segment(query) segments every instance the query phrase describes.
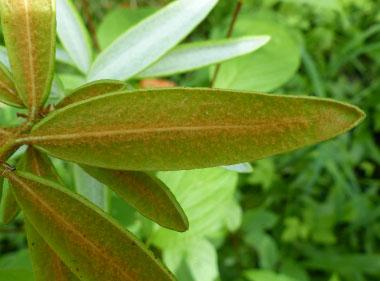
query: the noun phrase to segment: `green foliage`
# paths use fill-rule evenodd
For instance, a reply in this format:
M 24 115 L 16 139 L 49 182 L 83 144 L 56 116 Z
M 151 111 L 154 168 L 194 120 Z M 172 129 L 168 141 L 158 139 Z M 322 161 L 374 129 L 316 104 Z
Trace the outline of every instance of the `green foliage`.
M 378 29 L 373 1 L 313 1 L 279 0 L 245 1 L 231 39 L 224 39 L 233 12 L 230 1 L 176 1 L 161 9 L 157 8 L 166 1 L 138 1 L 157 5 L 135 9 L 119 8 L 109 13 L 96 32 L 101 51 L 98 56 L 80 14 L 73 6 L 82 7 L 79 1 L 57 0 L 57 32 L 60 44 L 56 51 L 56 73 L 43 63 L 51 64 L 55 35 L 45 30 L 55 30 L 50 7 L 41 19 L 41 26 L 35 26 L 43 0 L 17 1 L 2 11 L 3 29 L 8 51 L 0 46 L 1 80 L 7 87 L 0 90 L 0 101 L 22 108 L 21 100 L 36 97 L 33 107 L 26 103 L 27 111 L 0 104 L 0 138 L 1 175 L 5 177 L 5 198 L 0 213 L 7 217 L 9 202 L 22 211 L 6 228 L 0 227 L 1 253 L 25 248 L 25 234 L 18 232 L 24 223 L 34 268 L 35 280 L 50 280 L 56 273 L 63 280 L 175 280 L 155 256 L 160 256 L 179 281 L 213 281 L 217 280 L 252 281 L 361 281 L 379 277 L 379 212 L 377 195 L 380 183 L 376 178 L 380 157 L 371 129 L 379 131 L 378 97 L 373 94 L 379 88 Z M 25 250 L 0 257 L 0 280 L 32 281 L 32 264 Z M 223 62 L 215 85 L 229 90 L 185 88 L 139 90 L 138 80 L 147 77 L 165 76 L 183 86 L 209 86 L 214 69 L 205 66 Z M 332 99 L 360 105 L 372 116 L 357 131 L 316 146 L 268 159 L 242 164 L 219 168 L 151 173 L 146 171 L 200 168 L 249 161 L 293 150 L 340 135 L 358 124 L 365 116 L 359 108 Z M 90 12 L 98 23 L 104 10 L 119 1 L 102 0 L 90 2 Z M 241 91 L 280 91 L 287 94 L 314 93 L 320 98 L 256 94 Z M 83 167 L 50 157 L 46 154 L 79 163 Z M 54 179 L 43 171 L 53 171 L 57 168 L 60 178 L 54 172 Z M 249 173 L 240 176 L 235 171 Z M 207 16 L 206 21 L 193 30 Z M 176 47 L 184 39 L 185 43 Z

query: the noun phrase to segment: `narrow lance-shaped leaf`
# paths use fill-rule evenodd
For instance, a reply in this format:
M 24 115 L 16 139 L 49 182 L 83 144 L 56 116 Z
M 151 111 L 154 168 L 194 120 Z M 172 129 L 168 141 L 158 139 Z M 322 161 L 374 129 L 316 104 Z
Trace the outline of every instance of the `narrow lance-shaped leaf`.
M 0 102 L 2 102 L 12 106 L 24 108 L 24 105 L 22 101 L 19 97 L 11 75 L 7 68 L 0 62 Z
M 101 80 L 84 85 L 79 88 L 75 89 L 65 97 L 62 101 L 57 104 L 56 108 L 60 108 L 79 101 L 89 99 L 89 98 L 118 91 L 125 87 L 125 83 L 115 80 Z
M 12 183 L 16 198 L 29 222 L 36 228 L 41 236 L 65 263 L 71 271 L 75 273 L 80 280 L 91 281 L 138 281 L 167 281 L 175 279 L 167 269 L 147 250 L 143 244 L 123 227 L 119 225 L 94 205 L 54 183 L 24 172 L 8 172 L 0 167 L 0 172 L 5 172 L 7 177 Z
M 86 74 L 90 68 L 92 57 L 92 46 L 89 34 L 81 18 L 71 0 L 57 0 L 57 32 L 60 40 L 66 50 L 73 61 L 80 71 Z
M 266 44 L 270 40 L 270 36 L 252 36 L 250 37 L 246 37 L 234 39 L 209 41 L 198 43 L 192 43 L 180 45 L 169 52 L 157 62 L 150 66 L 145 70 L 137 75 L 138 78 L 155 77 L 165 76 L 197 69 L 234 58 L 246 54 L 253 52 Z
M 24 103 L 31 111 L 31 115 L 35 116 L 38 109 L 44 102 L 49 94 L 53 77 L 55 54 L 56 28 L 55 19 L 55 0 L 35 0 L 31 1 L 19 0 L 7 1 L 9 0 L 1 0 L 1 14 L 2 26 L 11 66 L 14 79 L 19 94 Z
M 30 143 L 35 145 L 56 157 L 83 164 L 113 169 L 146 171 L 191 169 L 234 164 L 255 160 L 290 151 L 334 137 L 356 126 L 364 117 L 364 113 L 356 107 L 331 100 L 307 97 L 272 95 L 244 92 L 209 89 L 171 88 L 120 92 L 104 95 L 70 105 L 51 114 L 34 127 L 30 136 L 21 137 L 16 143 Z
M 62 48 L 57 47 L 56 50 L 56 60 L 62 63 L 76 67 L 75 66 L 75 64 L 71 58 L 66 51 Z
M 188 229 L 188 220 L 183 210 L 170 190 L 163 182 L 153 175 L 143 172 L 111 170 L 93 167 L 85 165 L 80 165 L 87 173 L 112 189 L 123 199 L 145 216 L 151 219 L 164 227 L 179 231 L 184 231 Z
M 90 70 L 88 77 L 89 82 L 101 79 L 112 79 L 125 80 L 133 76 L 141 71 L 157 60 L 189 34 L 207 15 L 219 0 L 177 0 L 167 6 L 128 30 L 116 40 L 105 50 L 98 56 Z

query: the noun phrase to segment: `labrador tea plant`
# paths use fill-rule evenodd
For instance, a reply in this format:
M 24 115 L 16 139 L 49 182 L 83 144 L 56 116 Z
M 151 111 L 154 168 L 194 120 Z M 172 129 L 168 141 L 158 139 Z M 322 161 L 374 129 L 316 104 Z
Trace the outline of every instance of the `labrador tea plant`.
M 186 231 L 189 226 L 186 216 L 170 190 L 151 172 L 201 168 L 242 163 L 293 150 L 332 138 L 351 129 L 363 120 L 365 114 L 357 108 L 337 101 L 307 97 L 296 97 L 202 88 L 185 88 L 126 90 L 124 81 L 134 78 L 163 76 L 200 68 L 257 50 L 269 40 L 268 36 L 251 37 L 177 45 L 183 38 L 203 20 L 216 4 L 218 0 L 179 0 L 170 4 L 127 31 L 93 60 L 92 48 L 87 31 L 69 0 L 7 0 L 1 0 L 1 17 L 9 64 L 0 64 L 0 101 L 12 106 L 28 109 L 24 120 L 18 127 L 0 127 L 0 168 L 1 182 L 7 177 L 11 187 L 4 198 L 4 222 L 8 223 L 22 210 L 24 214 L 26 232 L 36 280 L 159 281 L 177 280 L 166 267 L 133 235 L 93 204 L 63 186 L 48 155 L 64 160 L 77 163 L 90 175 L 109 187 L 143 215 L 164 227 L 177 231 Z M 88 83 L 74 90 L 52 107 L 51 91 L 56 56 L 67 60 L 86 76 Z M 22 146 L 27 146 L 15 169 L 6 162 Z M 64 49 L 56 49 L 56 31 Z

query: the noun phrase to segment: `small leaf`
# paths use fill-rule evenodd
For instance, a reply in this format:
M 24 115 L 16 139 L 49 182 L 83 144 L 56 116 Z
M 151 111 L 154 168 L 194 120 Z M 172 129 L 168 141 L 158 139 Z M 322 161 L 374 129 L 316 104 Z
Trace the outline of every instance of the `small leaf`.
M 1 13 L 2 26 L 11 66 L 14 79 L 19 94 L 24 103 L 31 111 L 31 115 L 35 116 L 39 107 L 43 105 L 50 92 L 53 77 L 55 56 L 56 29 L 55 18 L 55 0 L 40 0 L 30 1 L 18 0 L 10 1 L 2 0 Z
M 249 163 L 239 163 L 241 164 L 237 164 L 228 166 L 220 166 L 223 168 L 240 173 L 249 173 L 253 172 L 253 169 L 251 164 Z
M 87 73 L 91 64 L 92 58 L 92 46 L 89 34 L 82 20 L 75 7 L 70 0 L 56 0 L 57 4 L 57 32 L 60 40 L 66 50 L 80 71 L 81 71 L 85 74 Z
M 100 80 L 95 82 L 89 83 L 78 88 L 74 90 L 70 93 L 60 102 L 58 104 L 55 108 L 61 108 L 73 103 L 91 98 L 97 96 L 113 92 L 119 91 L 125 87 L 125 83 L 119 81 L 113 80 Z
M 157 60 L 189 34 L 208 14 L 219 0 L 179 0 L 172 3 L 147 18 L 127 31 L 116 40 L 105 50 L 98 56 L 90 70 L 88 77 L 89 82 L 101 79 L 112 79 L 125 80 L 133 76 L 141 71 Z
M 9 70 L 11 69 L 9 60 L 8 53 L 5 47 L 4 46 L 0 46 L 0 62 Z
M 266 44 L 270 40 L 270 36 L 253 36 L 247 37 L 233 39 L 209 41 L 197 43 L 192 43 L 180 45 L 169 52 L 158 61 L 137 75 L 138 78 L 167 76 L 198 69 L 207 66 L 218 63 L 250 53 L 258 49 Z
M 119 225 L 94 205 L 54 183 L 24 172 L 9 172 L 2 170 L 12 183 L 16 198 L 29 222 L 35 227 L 43 238 L 64 262 L 70 270 L 76 274 L 80 280 L 115 281 L 131 280 L 136 281 L 167 281 L 175 279 L 163 265 L 130 233 L 126 229 Z
M 20 211 L 20 209 L 15 199 L 11 188 L 8 188 L 4 198 L 3 211 L 2 218 L 3 224 L 7 225 L 11 223 L 16 218 Z
M 11 75 L 7 68 L 0 62 L 0 102 L 2 102 L 12 106 L 24 108 L 24 105 L 22 101 L 19 97 Z
M 32 130 L 31 136 L 20 137 L 16 143 L 32 143 L 54 156 L 69 161 L 110 169 L 147 171 L 192 169 L 212 166 L 229 165 L 255 160 L 290 151 L 332 138 L 351 129 L 363 120 L 365 114 L 356 107 L 327 99 L 274 95 L 222 90 L 193 88 L 169 88 L 160 89 L 118 92 L 104 95 L 70 105 L 51 114 L 36 125 Z
M 112 189 L 123 199 L 145 216 L 150 219 L 167 228 L 179 231 L 186 231 L 188 228 L 188 221 L 184 212 L 169 188 L 163 182 L 153 175 L 148 173 L 142 172 L 111 170 L 82 165 L 81 166 L 87 173 Z

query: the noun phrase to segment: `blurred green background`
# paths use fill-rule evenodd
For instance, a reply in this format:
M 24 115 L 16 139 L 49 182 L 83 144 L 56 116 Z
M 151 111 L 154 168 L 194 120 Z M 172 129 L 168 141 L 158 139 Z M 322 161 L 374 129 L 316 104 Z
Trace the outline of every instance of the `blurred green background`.
M 232 36 L 267 34 L 272 36 L 271 42 L 260 51 L 222 64 L 215 87 L 299 95 L 309 95 L 331 98 L 357 105 L 367 113 L 367 120 L 356 129 L 330 141 L 304 149 L 252 163 L 253 172 L 241 174 L 220 168 L 189 171 L 159 173 L 160 177 L 169 185 L 184 208 L 190 219 L 190 230 L 183 234 L 163 229 L 142 217 L 103 186 L 87 176 L 76 166 L 54 159 L 57 168 L 68 186 L 89 197 L 137 235 L 154 251 L 161 256 L 180 281 L 212 281 L 216 280 L 241 281 L 358 281 L 380 280 L 380 11 L 380 0 L 246 0 Z M 88 3 L 99 47 L 103 49 L 129 27 L 170 1 L 141 0 L 96 0 Z M 11 226 L 0 225 L 0 281 L 33 281 L 23 226 L 23 219 L 21 214 Z M 185 40 L 189 42 L 225 37 L 237 0 L 220 0 L 218 5 L 203 23 Z M 181 86 L 209 86 L 213 68 L 209 68 L 167 78 Z M 66 91 L 75 87 L 83 81 L 83 77 L 69 66 L 57 63 L 57 73 Z M 17 122 L 16 111 L 0 104 L 0 125 Z M 76 0 L 75 4 L 87 23 L 88 19 L 83 0 Z M 107 193 L 107 202 L 96 202 L 95 192 Z M 129 87 L 138 87 L 138 81 L 131 81 Z

